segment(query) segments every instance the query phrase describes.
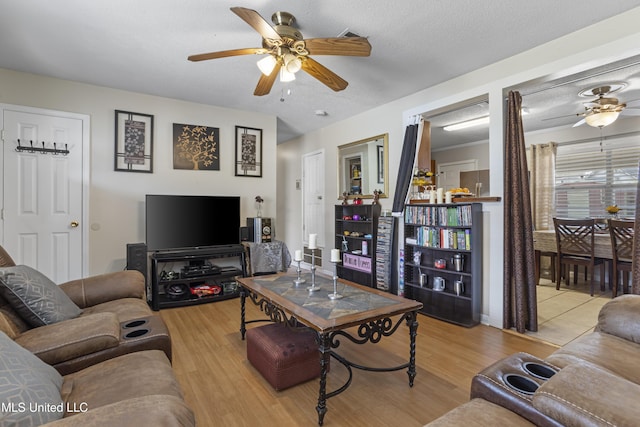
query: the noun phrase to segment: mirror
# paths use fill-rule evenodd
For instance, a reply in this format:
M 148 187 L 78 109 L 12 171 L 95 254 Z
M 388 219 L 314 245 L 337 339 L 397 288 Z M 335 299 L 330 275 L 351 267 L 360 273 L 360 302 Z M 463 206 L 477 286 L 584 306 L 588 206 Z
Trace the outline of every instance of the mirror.
M 373 198 L 373 192 L 377 190 L 382 193 L 378 197 L 388 198 L 388 134 L 384 134 L 342 145 L 338 147 L 338 180 L 338 195 L 340 199 L 343 193 L 347 192 L 349 198 L 359 197 L 364 198 Z

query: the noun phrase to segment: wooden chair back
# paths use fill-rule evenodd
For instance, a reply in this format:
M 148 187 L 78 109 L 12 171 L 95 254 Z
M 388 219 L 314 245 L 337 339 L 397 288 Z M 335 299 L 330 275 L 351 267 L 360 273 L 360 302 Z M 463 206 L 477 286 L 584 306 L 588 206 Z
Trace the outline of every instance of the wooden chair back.
M 636 223 L 632 220 L 617 220 L 611 219 L 609 222 L 609 230 L 611 238 L 612 252 L 614 262 L 621 261 L 626 261 L 631 262 L 633 254 L 634 224 Z
M 554 223 L 557 246 L 557 252 L 559 257 L 566 255 L 574 255 L 594 258 L 594 229 L 595 223 L 594 219 L 583 219 L 579 220 L 571 219 L 564 219 L 554 218 Z
M 609 222 L 609 233 L 611 238 L 612 254 L 612 297 L 616 297 L 618 293 L 619 272 L 622 272 L 622 293 L 626 293 L 628 282 L 628 273 L 631 272 L 632 266 L 634 231 L 634 221 L 626 220 L 617 220 L 611 219 Z

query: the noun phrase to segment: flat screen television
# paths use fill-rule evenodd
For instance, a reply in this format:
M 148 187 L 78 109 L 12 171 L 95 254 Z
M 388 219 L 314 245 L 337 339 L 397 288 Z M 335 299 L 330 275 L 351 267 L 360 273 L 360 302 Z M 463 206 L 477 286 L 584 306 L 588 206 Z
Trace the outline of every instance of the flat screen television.
M 145 217 L 146 221 L 146 243 L 148 251 L 154 251 L 192 249 L 215 246 L 239 244 L 240 212 L 240 197 L 234 196 L 158 195 L 146 195 Z

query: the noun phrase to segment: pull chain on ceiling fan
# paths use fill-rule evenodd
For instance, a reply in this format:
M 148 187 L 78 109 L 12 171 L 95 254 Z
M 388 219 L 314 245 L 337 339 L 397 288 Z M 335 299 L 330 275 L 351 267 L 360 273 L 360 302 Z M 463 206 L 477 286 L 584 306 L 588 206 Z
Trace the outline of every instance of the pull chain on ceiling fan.
M 365 37 L 344 37 L 304 39 L 301 33 L 294 27 L 295 17 L 287 12 L 275 12 L 271 19 L 276 26 L 272 26 L 254 10 L 240 7 L 232 7 L 231 11 L 245 21 L 262 36 L 262 48 L 246 48 L 192 55 L 187 59 L 194 62 L 227 57 L 254 54 L 268 54 L 264 58 L 260 59 L 257 64 L 262 74 L 254 91 L 254 95 L 259 96 L 265 95 L 270 92 L 277 77 L 282 81 L 293 81 L 298 71 L 303 70 L 333 90 L 338 91 L 344 90 L 348 86 L 348 82 L 310 57 L 310 55 L 364 56 L 370 56 L 371 46 Z

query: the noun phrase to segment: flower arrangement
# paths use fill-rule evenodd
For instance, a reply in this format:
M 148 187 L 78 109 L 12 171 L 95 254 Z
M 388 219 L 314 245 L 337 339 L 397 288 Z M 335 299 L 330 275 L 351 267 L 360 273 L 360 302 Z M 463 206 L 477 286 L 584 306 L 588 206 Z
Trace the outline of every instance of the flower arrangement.
M 620 208 L 616 205 L 610 205 L 605 208 L 606 212 L 613 215 L 613 214 L 617 214 L 620 210 Z

